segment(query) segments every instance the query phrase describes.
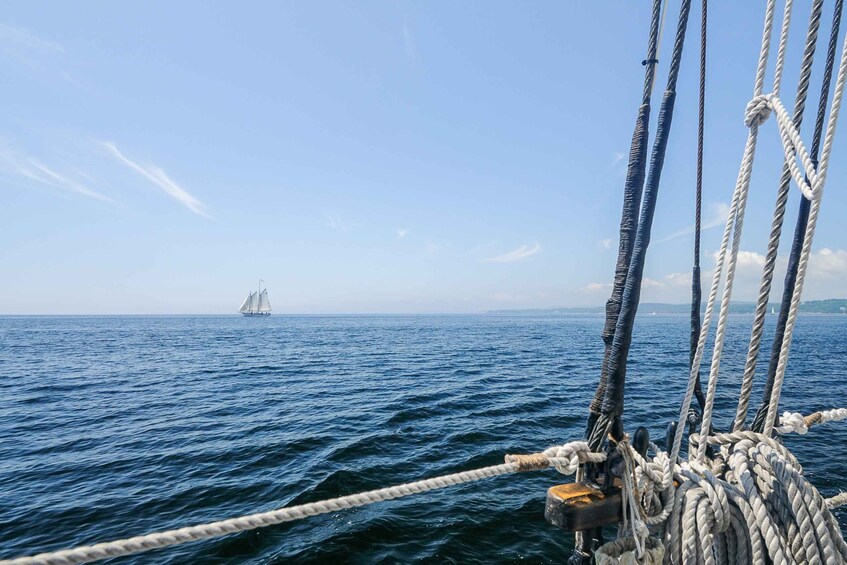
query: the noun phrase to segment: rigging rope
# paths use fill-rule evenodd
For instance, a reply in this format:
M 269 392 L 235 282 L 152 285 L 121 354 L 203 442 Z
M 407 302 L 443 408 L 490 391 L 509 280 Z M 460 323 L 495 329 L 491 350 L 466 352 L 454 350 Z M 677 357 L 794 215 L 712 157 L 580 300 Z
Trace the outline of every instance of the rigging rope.
M 694 263 L 692 271 L 692 297 L 690 317 L 689 369 L 693 366 L 700 329 L 700 310 L 702 302 L 700 259 L 702 198 L 705 104 L 706 59 L 707 53 L 707 0 L 701 0 L 701 29 L 698 113 L 697 159 L 696 176 L 695 207 L 694 256 Z M 705 397 L 702 391 L 699 368 L 698 367 L 694 387 L 694 394 L 702 411 L 705 406 Z
M 813 239 L 821 204 L 830 157 L 847 75 L 847 37 L 845 37 L 830 112 L 819 163 L 816 174 L 814 168 L 806 170 L 813 189 L 813 196 L 798 263 L 796 280 L 786 321 L 785 335 L 782 342 L 768 411 L 763 430 L 765 434 L 771 433 L 776 418 L 780 394 L 784 378 L 790 346 L 805 279 Z M 797 147 L 798 154 L 801 147 Z
M 759 409 L 755 416 L 752 429 L 759 431 L 763 429 L 765 418 L 768 411 L 779 360 L 779 356 L 784 340 L 788 314 L 791 300 L 795 287 L 800 254 L 811 208 L 811 203 L 805 196 L 801 196 L 797 219 L 784 284 L 783 294 L 772 348 L 765 389 Z M 832 25 L 820 94 L 810 157 L 813 163 L 813 167 L 817 168 L 820 144 L 823 132 L 826 111 L 834 64 L 843 6 L 843 0 L 836 0 L 832 20 Z M 785 177 L 786 193 L 787 197 L 789 179 Z
M 681 63 L 691 1 L 682 0 L 667 82 L 657 122 L 657 131 L 653 146 L 648 176 L 644 189 L 643 201 L 634 244 L 621 303 L 620 312 L 613 337 L 608 366 L 608 382 L 601 408 L 602 417 L 608 420 L 608 425 L 621 416 L 623 405 L 627 357 L 632 337 L 632 330 L 639 302 L 643 272 L 664 161 L 670 132 L 676 94 L 675 90 Z
M 710 430 L 717 380 L 728 320 L 729 308 L 745 212 L 751 177 L 760 120 L 751 117 L 759 107 L 751 108 L 752 104 L 748 104 L 747 113 L 745 122 L 750 129 L 730 212 L 724 233 L 718 266 L 716 268 L 712 288 L 716 298 L 717 287 L 716 283 L 720 278 L 727 249 L 728 238 L 732 230 L 732 244 L 721 302 L 709 377 L 705 406 L 700 430 Z M 785 6 L 776 63 L 773 91 L 775 96 L 780 89 L 791 16 L 792 0 L 787 0 Z M 763 87 L 763 74 L 768 58 L 768 48 L 763 46 L 757 74 L 753 100 L 761 99 Z M 698 461 L 702 461 L 705 456 L 706 445 L 704 441 L 699 447 Z M 770 25 L 767 25 L 766 38 L 770 40 Z M 710 306 L 714 306 L 714 300 L 710 293 Z M 704 336 L 702 330 L 700 341 L 705 345 Z M 707 317 L 711 313 L 707 304 Z M 704 324 L 704 328 L 707 332 L 709 324 Z
M 754 316 L 754 320 L 736 416 L 732 429 L 742 429 L 746 420 L 748 405 L 757 363 L 773 275 L 791 179 L 788 163 L 784 163 L 778 191 L 770 237 L 763 270 L 763 275 Z M 795 101 L 794 124 L 799 129 L 802 123 L 817 37 L 817 28 L 810 27 L 804 51 L 803 63 Z M 819 107 L 819 122 L 822 127 L 831 73 L 838 30 L 837 20 L 834 19 L 830 46 L 821 93 L 823 108 Z M 781 340 L 787 308 L 787 304 L 780 311 L 780 321 L 777 325 L 775 344 Z M 820 1 L 812 6 L 811 17 L 819 22 L 822 5 Z M 773 378 L 769 376 L 765 395 L 769 397 L 772 386 Z M 776 361 L 773 357 L 768 375 L 774 375 L 776 368 Z M 797 222 L 807 213 L 807 209 L 802 203 Z M 815 139 L 819 140 L 820 132 L 816 127 Z M 796 273 L 796 269 L 788 268 L 789 273 Z M 788 274 L 786 280 L 790 277 L 793 285 L 793 274 Z M 753 428 L 761 430 L 761 423 Z M 841 11 L 836 7 L 836 15 Z
M 606 304 L 606 317 L 602 337 L 605 347 L 599 382 L 593 399 L 589 407 L 590 416 L 585 437 L 591 437 L 595 421 L 599 415 L 608 380 L 608 363 L 632 250 L 645 175 L 651 103 L 659 45 L 659 37 L 666 10 L 662 9 L 662 0 L 653 0 L 650 29 L 648 39 L 647 57 L 643 61 L 645 68 L 644 88 L 631 143 L 625 183 L 620 230 L 619 248 L 612 293 Z M 599 447 L 599 442 L 595 442 L 595 448 Z M 605 434 L 600 434 L 601 442 Z
M 721 300 L 720 315 L 716 332 L 705 407 L 700 434 L 707 434 L 710 428 L 721 355 L 725 336 L 729 302 L 731 295 L 751 173 L 759 127 L 773 110 L 791 175 L 805 195 L 813 197 L 810 214 L 798 267 L 797 283 L 792 296 L 792 306 L 787 317 L 786 330 L 771 396 L 772 400 L 764 430 L 766 434 L 770 433 L 776 414 L 775 410 L 784 373 L 791 333 L 794 324 L 816 219 L 824 184 L 847 71 L 847 39 L 845 42 L 828 121 L 819 168 L 816 172 L 799 134 L 778 97 L 784 64 L 792 4 L 791 0 L 786 0 L 775 70 L 773 93 L 766 95 L 762 94 L 772 31 L 775 1 L 769 0 L 766 9 L 762 45 L 757 71 L 753 98 L 747 108 L 745 122 L 750 129 L 728 218 L 725 228 L 695 356 L 671 452 L 673 458 L 679 453 L 685 419 L 690 405 L 697 371 L 701 362 L 719 284 L 726 264 L 726 281 Z M 809 35 L 815 33 L 820 20 L 813 7 Z M 699 444 L 698 461 L 704 460 L 706 442 Z M 799 178 L 798 157 L 809 180 Z M 804 66 L 811 63 L 804 55 Z M 732 234 L 732 248 L 728 246 Z

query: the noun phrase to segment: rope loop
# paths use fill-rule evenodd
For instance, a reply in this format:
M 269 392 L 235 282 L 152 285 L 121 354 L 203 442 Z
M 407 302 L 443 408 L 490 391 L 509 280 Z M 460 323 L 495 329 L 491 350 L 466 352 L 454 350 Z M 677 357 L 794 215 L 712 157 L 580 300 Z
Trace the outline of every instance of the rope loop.
M 549 459 L 550 464 L 560 473 L 567 475 L 575 474 L 580 464 L 587 462 L 598 463 L 606 460 L 606 455 L 603 453 L 592 452 L 587 442 L 577 441 L 558 446 L 554 446 L 545 450 L 542 455 Z
M 805 197 L 812 202 L 821 198 L 824 178 L 817 173 L 817 163 L 812 159 L 801 138 L 797 127 L 780 99 L 774 93 L 755 95 L 746 106 L 744 122 L 748 128 L 757 128 L 770 118 L 771 113 L 775 114 L 785 157 L 785 161 L 797 185 Z

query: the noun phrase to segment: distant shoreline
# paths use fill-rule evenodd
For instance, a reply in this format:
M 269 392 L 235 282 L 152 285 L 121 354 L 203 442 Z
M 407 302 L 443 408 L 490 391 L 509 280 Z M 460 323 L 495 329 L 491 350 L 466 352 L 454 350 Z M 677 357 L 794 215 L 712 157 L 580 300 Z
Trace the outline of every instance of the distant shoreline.
M 492 315 L 526 315 L 549 316 L 573 314 L 605 314 L 605 306 L 595 306 L 591 307 L 577 307 L 534 309 L 513 309 L 493 310 L 485 313 Z M 847 299 L 826 299 L 802 302 L 799 310 L 799 314 L 847 314 Z M 690 314 L 691 304 L 643 303 L 638 306 L 638 314 L 650 313 L 663 314 Z M 754 302 L 732 302 L 730 306 L 730 314 L 754 314 L 756 305 Z M 768 303 L 768 313 L 772 306 L 778 313 L 778 304 Z M 701 313 L 705 312 L 705 303 L 701 308 Z

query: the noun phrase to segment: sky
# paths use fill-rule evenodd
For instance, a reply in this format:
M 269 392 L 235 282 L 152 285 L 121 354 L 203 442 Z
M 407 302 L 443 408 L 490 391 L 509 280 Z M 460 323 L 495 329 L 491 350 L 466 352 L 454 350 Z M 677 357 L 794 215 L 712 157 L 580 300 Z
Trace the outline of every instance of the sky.
M 0 21 L 0 216 L 0 314 L 232 314 L 263 278 L 276 314 L 375 313 L 468 313 L 499 309 L 600 305 L 607 299 L 615 263 L 626 160 L 642 89 L 649 2 L 398 2 L 18 2 L 5 5 Z M 765 2 L 722 2 L 711 5 L 705 144 L 703 261 L 707 289 L 746 138 L 743 113 L 752 93 Z M 690 301 L 700 6 L 694 2 L 645 276 L 642 300 L 678 303 Z M 847 163 L 845 131 L 836 141 L 804 299 L 847 297 Z M 783 156 L 774 119 L 762 125 L 733 299 L 753 300 L 758 286 Z M 796 2 L 782 99 L 792 109 L 809 0 Z M 679 3 L 670 2 L 654 98 L 654 117 L 658 112 Z M 792 186 L 781 251 L 787 254 L 800 192 Z M 823 56 L 817 60 L 809 106 L 816 107 Z M 809 140 L 811 116 L 801 132 Z M 829 33 L 825 22 L 819 52 Z

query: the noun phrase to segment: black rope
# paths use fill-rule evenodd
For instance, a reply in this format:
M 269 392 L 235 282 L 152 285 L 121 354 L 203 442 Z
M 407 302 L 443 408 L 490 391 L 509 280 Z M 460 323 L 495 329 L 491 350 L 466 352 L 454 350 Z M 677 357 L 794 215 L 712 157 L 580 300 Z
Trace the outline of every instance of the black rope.
M 612 293 L 606 304 L 606 316 L 605 325 L 601 335 L 605 346 L 599 382 L 589 409 L 590 414 L 586 432 L 586 438 L 591 436 L 599 413 L 606 386 L 608 375 L 608 362 L 633 246 L 646 169 L 650 111 L 651 107 L 650 102 L 655 74 L 655 64 L 646 65 L 642 101 L 637 117 L 631 144 L 624 190 L 618 256 Z M 648 60 L 655 60 L 657 52 L 662 0 L 653 0 L 650 29 L 648 39 Z
M 770 359 L 766 383 L 762 401 L 753 421 L 751 429 L 758 432 L 762 432 L 769 407 L 785 331 L 790 305 L 796 284 L 797 271 L 809 215 L 811 202 L 801 195 L 799 210 L 791 247 L 778 319 Z M 819 101 L 810 157 L 816 170 L 817 168 L 820 145 L 823 133 L 825 118 L 843 8 L 843 0 L 835 0 L 833 19 Z M 799 131 L 799 123 L 802 119 L 802 112 L 799 116 L 795 115 L 794 120 Z
M 680 68 L 691 0 L 682 0 L 667 84 L 658 118 L 656 137 L 654 141 L 647 181 L 645 186 L 640 216 L 634 245 L 608 363 L 608 381 L 601 409 L 602 414 L 611 421 L 613 430 L 621 429 L 619 425 L 615 425 L 623 411 L 627 357 L 632 337 L 632 331 L 639 301 L 647 249 L 649 244 L 662 170 L 670 132 L 676 94 L 675 89 Z
M 694 263 L 692 273 L 692 298 L 690 316 L 690 344 L 689 369 L 693 367 L 701 326 L 700 313 L 702 298 L 700 261 L 703 164 L 705 101 L 706 64 L 707 40 L 707 0 L 702 0 L 701 7 L 700 77 L 699 85 L 697 167 L 696 176 L 694 250 Z M 705 397 L 702 391 L 699 369 L 695 379 L 694 394 L 702 411 L 705 405 Z

